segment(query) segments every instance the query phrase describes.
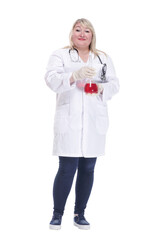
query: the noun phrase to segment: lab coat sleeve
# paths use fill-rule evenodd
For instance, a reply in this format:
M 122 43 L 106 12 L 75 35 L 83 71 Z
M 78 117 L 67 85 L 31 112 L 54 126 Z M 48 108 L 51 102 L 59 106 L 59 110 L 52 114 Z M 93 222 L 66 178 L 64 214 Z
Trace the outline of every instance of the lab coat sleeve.
M 107 102 L 106 101 L 111 99 L 113 95 L 114 96 L 119 90 L 119 81 L 117 77 L 116 78 L 116 74 L 113 63 L 110 57 L 108 56 L 107 55 L 106 65 L 107 63 L 107 68 L 106 77 L 107 83 L 103 84 L 103 86 L 104 88 L 102 93 L 101 96 L 103 102 Z
M 54 92 L 59 93 L 67 91 L 72 89 L 75 88 L 76 84 L 75 83 L 71 84 L 70 83 L 70 78 L 72 74 L 72 72 L 65 72 L 62 54 L 57 50 L 50 56 L 47 67 L 47 71 L 45 75 L 45 79 L 46 83 Z

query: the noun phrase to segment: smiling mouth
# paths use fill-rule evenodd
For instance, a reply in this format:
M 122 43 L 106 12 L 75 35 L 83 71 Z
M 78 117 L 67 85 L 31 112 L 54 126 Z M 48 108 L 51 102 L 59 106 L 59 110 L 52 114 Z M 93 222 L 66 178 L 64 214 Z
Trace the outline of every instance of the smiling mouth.
M 77 39 L 83 41 L 87 39 L 81 38 Z

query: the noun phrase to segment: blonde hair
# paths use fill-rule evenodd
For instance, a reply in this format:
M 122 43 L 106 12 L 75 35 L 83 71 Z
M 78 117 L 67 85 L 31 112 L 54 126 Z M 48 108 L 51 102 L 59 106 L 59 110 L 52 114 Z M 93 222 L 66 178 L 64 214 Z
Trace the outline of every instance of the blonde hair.
M 89 46 L 90 51 L 94 53 L 95 56 L 99 55 L 99 53 L 104 53 L 106 56 L 106 53 L 102 51 L 96 49 L 96 34 L 93 26 L 90 21 L 84 18 L 80 18 L 82 19 L 77 19 L 73 25 L 73 26 L 69 35 L 69 38 L 70 46 L 65 47 L 65 48 L 69 48 L 73 49 L 75 47 L 73 42 L 72 39 L 73 31 L 77 23 L 80 23 L 83 27 L 87 27 L 92 33 L 92 38 L 91 42 Z

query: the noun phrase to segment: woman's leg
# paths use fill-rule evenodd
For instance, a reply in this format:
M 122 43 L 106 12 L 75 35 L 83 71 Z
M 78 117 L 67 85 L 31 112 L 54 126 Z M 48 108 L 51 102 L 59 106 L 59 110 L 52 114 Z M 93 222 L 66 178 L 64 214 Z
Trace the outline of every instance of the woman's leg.
M 76 183 L 76 197 L 74 213 L 77 214 L 83 214 L 87 204 L 92 188 L 93 184 L 94 176 L 94 169 L 96 162 L 96 158 L 79 158 L 78 167 L 78 171 Z
M 73 180 L 78 164 L 78 162 L 79 158 L 73 157 L 59 157 L 59 168 L 56 176 L 54 181 L 53 190 L 54 211 L 54 213 L 58 213 L 62 215 L 63 215 L 64 210 L 67 198 L 71 189 L 72 184 Z

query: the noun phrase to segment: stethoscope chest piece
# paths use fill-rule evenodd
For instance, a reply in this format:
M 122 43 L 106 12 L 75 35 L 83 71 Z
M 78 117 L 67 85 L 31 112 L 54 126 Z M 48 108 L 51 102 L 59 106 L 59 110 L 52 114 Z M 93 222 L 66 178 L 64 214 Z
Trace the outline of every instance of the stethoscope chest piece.
M 103 65 L 101 73 L 101 78 L 102 82 L 108 82 L 106 80 L 106 76 L 107 66 L 108 65 L 104 64 Z

